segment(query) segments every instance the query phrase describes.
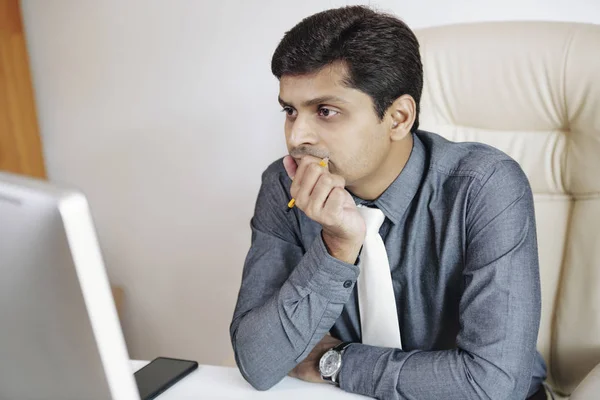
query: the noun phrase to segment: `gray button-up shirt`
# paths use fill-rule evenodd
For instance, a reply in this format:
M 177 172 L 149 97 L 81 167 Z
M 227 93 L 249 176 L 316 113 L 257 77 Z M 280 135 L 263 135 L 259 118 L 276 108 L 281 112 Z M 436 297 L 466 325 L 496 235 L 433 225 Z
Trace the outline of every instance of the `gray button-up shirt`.
M 359 273 L 359 267 L 337 260 L 329 255 L 320 236 L 321 227 L 298 209 L 286 213 L 291 182 L 280 159 L 264 171 L 252 224 L 252 244 L 245 262 L 239 295 L 230 329 L 237 364 L 243 376 L 257 389 L 269 389 L 304 359 L 327 332 L 344 341 L 356 342 L 346 349 L 339 377 L 341 388 L 347 391 L 384 399 L 524 399 L 539 388 L 546 375 L 544 361 L 536 350 L 541 305 L 539 272 L 533 199 L 529 183 L 518 163 L 494 148 L 479 143 L 452 143 L 435 134 L 419 131 L 413 134 L 414 142 L 410 157 L 402 172 L 378 199 L 369 203 L 354 196 L 356 203 L 379 207 L 387 217 L 380 231 L 389 257 L 403 349 L 381 348 L 361 344 L 360 318 L 355 283 Z

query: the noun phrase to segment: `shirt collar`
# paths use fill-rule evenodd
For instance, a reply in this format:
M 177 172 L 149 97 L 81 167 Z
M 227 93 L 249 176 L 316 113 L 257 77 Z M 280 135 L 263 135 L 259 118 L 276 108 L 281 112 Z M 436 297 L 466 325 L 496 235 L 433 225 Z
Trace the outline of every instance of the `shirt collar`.
M 356 196 L 352 195 L 357 205 L 375 206 L 381 210 L 387 218 L 391 220 L 394 225 L 398 223 L 405 212 L 420 186 L 425 169 L 426 159 L 426 155 L 424 146 L 417 134 L 413 134 L 413 148 L 406 164 L 401 172 L 387 189 L 376 199 L 372 201 L 366 201 Z

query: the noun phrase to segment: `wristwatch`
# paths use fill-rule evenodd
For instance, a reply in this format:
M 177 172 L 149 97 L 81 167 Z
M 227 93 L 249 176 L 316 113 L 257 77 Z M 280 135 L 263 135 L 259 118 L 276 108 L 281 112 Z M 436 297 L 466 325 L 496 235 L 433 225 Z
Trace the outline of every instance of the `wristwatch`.
M 323 380 L 333 384 L 339 386 L 338 376 L 342 366 L 342 356 L 345 350 L 352 342 L 343 342 L 327 351 L 321 358 L 319 364 L 319 371 Z

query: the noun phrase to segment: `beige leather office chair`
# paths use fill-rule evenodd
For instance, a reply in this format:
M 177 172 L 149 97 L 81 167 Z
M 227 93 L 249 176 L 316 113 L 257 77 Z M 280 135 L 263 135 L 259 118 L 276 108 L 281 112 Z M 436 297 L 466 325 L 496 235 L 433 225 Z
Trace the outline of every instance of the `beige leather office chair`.
M 430 28 L 417 31 L 422 53 L 425 75 L 420 128 L 438 133 L 454 141 L 475 141 L 487 143 L 503 150 L 519 162 L 529 178 L 535 196 L 543 306 L 538 346 L 548 365 L 549 383 L 554 390 L 572 399 L 600 399 L 600 366 L 590 373 L 600 362 L 600 25 L 535 22 L 502 22 L 469 24 Z

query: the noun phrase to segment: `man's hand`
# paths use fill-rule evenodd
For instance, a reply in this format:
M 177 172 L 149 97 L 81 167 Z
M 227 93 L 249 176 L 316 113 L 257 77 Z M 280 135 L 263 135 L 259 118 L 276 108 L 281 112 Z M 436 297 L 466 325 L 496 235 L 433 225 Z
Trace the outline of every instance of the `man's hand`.
M 317 383 L 324 383 L 325 381 L 321 377 L 319 370 L 319 363 L 321 356 L 330 349 L 341 343 L 341 341 L 333 337 L 328 334 L 315 346 L 308 356 L 289 373 L 289 376 L 297 378 L 308 382 Z
M 288 176 L 293 180 L 290 190 L 292 196 L 295 200 L 295 205 L 310 218 L 322 226 L 322 236 L 329 253 L 334 257 L 351 264 L 355 262 L 365 237 L 366 230 L 364 220 L 360 214 L 350 194 L 345 188 L 345 181 L 343 177 L 330 173 L 327 167 L 319 166 L 320 159 L 310 156 L 304 156 L 298 165 L 292 156 L 286 156 L 283 161 Z

